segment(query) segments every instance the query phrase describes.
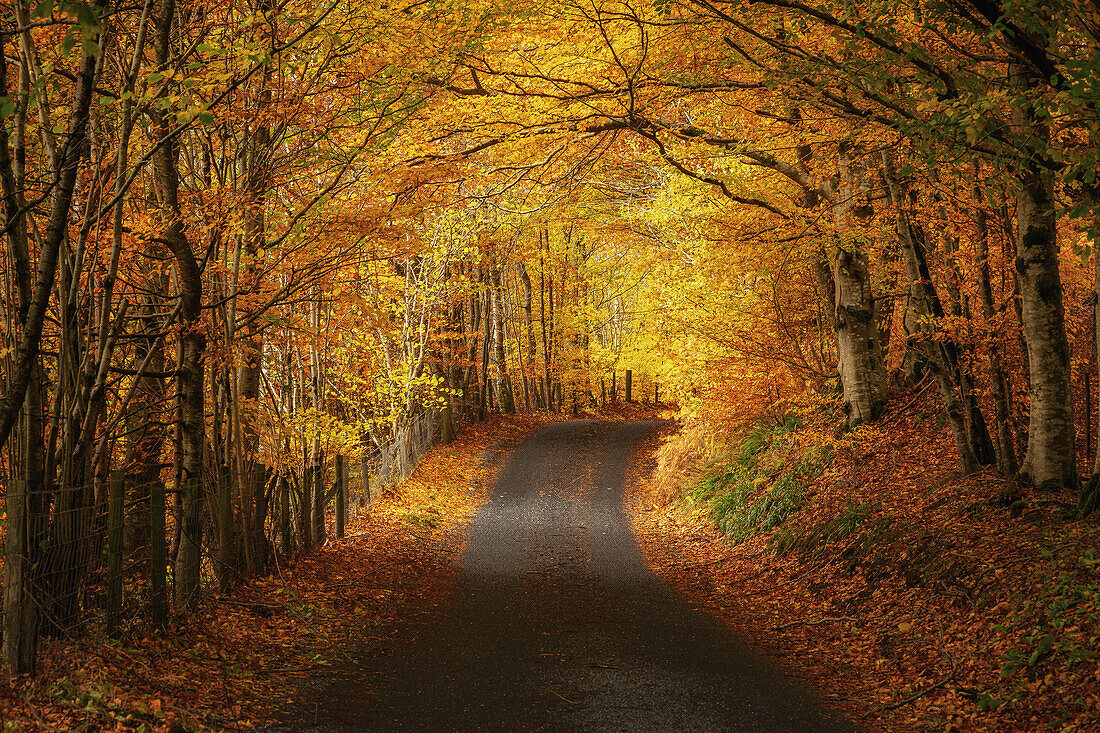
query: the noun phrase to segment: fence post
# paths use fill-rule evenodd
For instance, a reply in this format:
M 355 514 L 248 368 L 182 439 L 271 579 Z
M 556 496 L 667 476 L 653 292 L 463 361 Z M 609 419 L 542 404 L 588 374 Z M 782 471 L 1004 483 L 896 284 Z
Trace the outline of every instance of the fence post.
M 325 511 L 327 504 L 324 483 L 325 466 L 323 460 L 314 465 L 313 482 L 313 527 L 312 546 L 318 548 L 325 544 L 326 538 Z
M 231 474 L 228 466 L 219 466 L 218 471 L 218 510 L 217 529 L 218 537 L 217 572 L 219 591 L 224 594 L 230 590 L 232 582 L 231 563 L 232 565 L 231 549 L 232 499 Z
M 336 505 L 335 509 L 336 515 L 336 538 L 341 539 L 345 538 L 347 486 L 346 463 L 345 455 L 335 455 Z
M 625 385 L 624 383 L 625 401 L 628 403 L 632 402 L 632 370 L 625 370 Z
M 279 518 L 280 540 L 281 551 L 285 554 L 289 554 L 292 543 L 291 530 L 290 499 L 289 483 L 284 475 L 280 474 L 277 477 L 277 491 L 279 499 L 279 510 L 280 514 Z
M 251 542 L 253 550 L 252 554 L 253 562 L 252 573 L 258 576 L 263 574 L 267 567 L 267 544 L 265 531 L 266 527 L 268 511 L 267 492 L 268 469 L 265 464 L 257 462 L 254 467 L 253 472 L 254 507 Z
M 115 470 L 110 473 L 108 489 L 108 571 L 107 616 L 107 633 L 116 636 L 122 619 L 123 597 L 123 512 L 125 493 L 125 471 Z
M 453 442 L 455 438 L 453 420 L 453 409 L 449 398 L 448 401 L 441 411 L 441 426 L 440 441 L 444 444 L 449 444 Z
M 150 565 L 152 620 L 156 626 L 166 626 L 168 615 L 166 573 L 167 559 L 165 485 L 159 481 L 152 484 L 149 495 L 150 541 L 149 560 Z
M 16 479 L 9 484 L 6 505 L 6 538 L 4 588 L 4 619 L 3 652 L 11 675 L 34 674 L 36 661 L 37 615 L 35 604 L 31 597 L 28 583 L 30 571 L 28 527 L 28 508 L 27 481 Z
M 360 510 L 364 508 L 372 501 L 369 468 L 369 461 L 364 457 L 361 466 L 361 487 L 359 503 Z

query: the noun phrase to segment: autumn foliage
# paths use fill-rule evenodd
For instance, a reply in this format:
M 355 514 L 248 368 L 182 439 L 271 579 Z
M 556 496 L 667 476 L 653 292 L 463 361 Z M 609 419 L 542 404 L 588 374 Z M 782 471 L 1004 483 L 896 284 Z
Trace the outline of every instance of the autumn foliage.
M 103 0 L 12 1 L 0 7 L 0 164 L 4 250 L 0 263 L 0 458 L 4 479 L 4 660 L 13 673 L 34 675 L 40 639 L 119 635 L 124 607 L 137 606 L 152 635 L 343 533 L 358 506 L 392 493 L 428 449 L 499 413 L 575 414 L 640 401 L 675 404 L 686 429 L 664 452 L 660 500 L 747 508 L 765 490 L 774 513 L 726 516 L 739 540 L 779 531 L 806 506 L 791 487 L 830 465 L 827 451 L 899 453 L 887 473 L 913 459 L 888 439 L 909 409 L 934 416 L 922 439 L 935 448 L 937 470 L 958 472 L 945 500 L 989 500 L 1005 513 L 982 530 L 1005 538 L 1036 503 L 1061 502 L 1065 521 L 1084 520 L 1100 501 L 1097 351 L 1100 17 L 1094 3 L 688 1 L 509 3 L 308 3 L 297 0 L 158 0 L 126 6 Z M 814 451 L 755 486 L 737 446 L 781 424 Z M 882 504 L 914 501 L 909 484 L 893 488 Z

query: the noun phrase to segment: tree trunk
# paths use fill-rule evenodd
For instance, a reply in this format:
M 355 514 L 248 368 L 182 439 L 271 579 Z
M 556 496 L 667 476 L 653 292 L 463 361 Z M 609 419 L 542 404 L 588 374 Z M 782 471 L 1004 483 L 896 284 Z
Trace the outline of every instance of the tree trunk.
M 1011 427 L 1011 395 L 1001 353 L 998 335 L 992 328 L 996 313 L 990 278 L 987 219 L 979 188 L 975 185 L 973 217 L 976 234 L 977 253 L 980 262 L 979 271 L 982 311 L 988 331 L 989 367 L 989 376 L 994 406 L 994 418 L 997 440 L 997 467 L 1003 476 L 1012 477 L 1018 472 L 1019 464 Z
M 1027 452 L 1019 474 L 1021 480 L 1041 486 L 1078 488 L 1069 343 L 1066 332 L 1056 226 L 1055 174 L 1044 167 L 1041 161 L 1033 157 L 1021 162 L 1018 175 L 1016 265 L 1019 280 L 1030 377 L 1030 426 Z M 1040 146 L 1050 141 L 1050 130 L 1031 107 L 1022 103 L 1012 111 L 1017 132 Z M 1022 64 L 1013 64 L 1011 75 L 1015 86 L 1025 93 L 1036 81 Z
M 39 249 L 38 267 L 33 288 L 24 319 L 22 333 L 16 349 L 13 369 L 0 405 L 0 449 L 5 445 L 21 411 L 37 362 L 43 326 L 54 286 L 61 247 L 68 234 L 69 217 L 81 159 L 86 142 L 89 113 L 97 65 L 96 56 L 84 55 L 77 79 L 77 84 L 63 149 L 58 157 L 58 169 L 54 171 L 54 184 L 48 224 Z M 97 0 L 96 9 L 104 7 L 103 0 Z
M 6 506 L 7 514 L 5 523 L 6 531 L 5 548 L 3 655 L 11 675 L 34 674 L 36 659 L 37 622 L 37 607 L 28 587 L 31 575 L 31 568 L 28 532 L 28 496 L 26 483 L 17 478 L 8 488 Z
M 505 336 L 504 295 L 501 282 L 501 273 L 499 267 L 493 267 L 492 273 L 493 333 L 494 364 L 496 371 L 497 399 L 499 409 L 503 412 L 509 414 L 515 413 L 515 403 L 511 380 L 508 371 L 504 344 Z
M 876 420 L 883 412 L 886 393 L 885 373 L 876 326 L 875 311 L 868 257 L 855 242 L 839 241 L 832 265 L 834 299 L 832 317 L 837 346 L 839 375 L 843 392 L 843 403 L 848 425 L 855 426 L 862 422 Z M 841 237 L 847 231 L 856 189 L 849 167 L 850 150 L 848 144 L 842 144 L 838 152 L 839 189 L 832 199 L 834 225 Z
M 153 156 L 153 165 L 161 201 L 161 225 L 164 238 L 176 261 L 182 302 L 178 378 L 178 389 L 180 406 L 181 522 L 179 529 L 179 548 L 176 560 L 176 593 L 178 602 L 190 611 L 198 606 L 201 556 L 202 478 L 205 441 L 205 416 L 204 361 L 206 337 L 202 322 L 202 286 L 201 271 L 185 232 L 178 197 L 177 142 L 169 137 L 170 126 L 165 111 L 151 112 L 160 146 Z M 164 0 L 157 20 L 156 57 L 159 68 L 168 68 L 171 30 L 175 14 L 175 0 Z
M 489 373 L 489 366 L 491 347 L 493 338 L 492 331 L 494 316 L 492 284 L 487 260 L 481 271 L 484 296 L 484 301 L 482 307 L 483 314 L 482 327 L 482 350 L 480 360 L 480 377 L 479 382 L 482 399 L 481 408 L 483 417 L 493 410 L 493 393 Z
M 336 537 L 342 540 L 345 536 L 347 497 L 346 457 L 342 455 L 335 455 L 335 487 L 336 491 L 335 502 L 336 524 Z
M 532 409 L 532 398 L 528 374 L 533 374 L 534 358 L 536 351 L 536 344 L 533 326 L 533 293 L 532 284 L 524 262 L 521 261 L 518 265 L 520 277 L 523 285 L 523 299 L 522 303 L 527 337 L 526 366 L 524 370 L 524 390 L 525 408 L 529 413 Z
M 251 527 L 252 534 L 250 538 L 252 567 L 250 569 L 253 575 L 260 576 L 267 570 L 268 554 L 267 538 L 265 530 L 268 513 L 268 496 L 267 492 L 268 472 L 266 465 L 256 463 L 253 468 L 251 482 L 253 501 L 253 521 Z
M 327 502 L 324 483 L 325 473 L 325 458 L 323 452 L 315 448 L 311 475 L 313 480 L 312 533 L 312 547 L 320 547 L 326 542 L 325 511 Z
M 877 336 L 875 332 L 874 305 L 871 289 L 868 258 L 866 254 L 854 248 L 850 250 L 838 247 L 833 263 L 835 298 L 833 321 L 836 337 L 838 356 L 838 370 L 843 391 L 844 408 L 849 426 L 854 426 L 866 421 L 876 420 L 883 412 L 885 393 L 884 368 Z
M 1091 234 L 1094 264 L 1093 297 L 1093 360 L 1099 365 L 1100 343 L 1100 291 L 1100 211 L 1100 188 L 1093 186 L 1089 189 L 1092 225 Z M 1098 440 L 1096 452 L 1094 457 L 1091 477 L 1083 489 L 1079 501 L 1079 512 L 1082 516 L 1090 514 L 1100 505 L 1100 440 Z M 1092 140 L 1094 145 L 1100 142 L 1100 125 L 1092 127 Z

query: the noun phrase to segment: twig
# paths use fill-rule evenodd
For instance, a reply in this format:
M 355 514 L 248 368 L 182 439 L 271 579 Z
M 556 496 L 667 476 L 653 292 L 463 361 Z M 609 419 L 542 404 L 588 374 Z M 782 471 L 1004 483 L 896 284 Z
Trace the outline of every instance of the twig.
M 566 698 L 557 692 L 553 688 L 549 688 L 551 692 L 561 699 L 566 702 L 574 705 L 579 704 L 579 702 L 570 700 Z
M 957 666 L 955 661 L 951 655 L 943 649 L 936 647 L 939 652 L 951 663 L 951 671 L 941 679 L 928 686 L 916 693 L 900 701 L 886 705 L 880 706 L 869 711 L 860 717 L 866 718 L 872 715 L 891 710 L 897 709 L 913 702 L 923 697 L 933 691 L 947 684 L 955 678 L 957 671 Z
M 801 625 L 818 625 L 823 623 L 848 621 L 855 622 L 862 622 L 861 618 L 846 616 L 838 617 L 826 617 L 815 620 L 799 620 L 771 627 L 773 631 L 781 630 Z
M 27 708 L 36 720 L 43 730 L 53 731 L 57 731 L 60 733 L 63 729 L 57 728 L 49 724 L 41 715 L 30 699 L 30 692 L 29 689 L 24 698 L 24 702 Z
M 915 392 L 911 400 L 901 407 L 894 410 L 892 415 L 887 419 L 883 420 L 881 424 L 889 424 L 897 419 L 909 409 L 934 382 L 928 381 L 925 385 Z M 921 381 L 924 382 L 928 375 L 924 376 Z

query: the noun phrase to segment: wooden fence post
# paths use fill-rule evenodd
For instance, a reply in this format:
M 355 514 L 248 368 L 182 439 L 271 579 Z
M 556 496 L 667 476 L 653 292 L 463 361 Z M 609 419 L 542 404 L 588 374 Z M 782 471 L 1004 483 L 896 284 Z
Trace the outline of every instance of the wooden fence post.
M 327 504 L 327 500 L 324 483 L 324 461 L 314 465 L 313 482 L 313 530 L 312 543 L 313 547 L 318 548 L 322 546 L 326 540 L 325 512 Z
M 233 514 L 232 507 L 232 484 L 229 466 L 220 466 L 218 472 L 218 505 L 217 528 L 218 537 L 217 572 L 219 591 L 224 594 L 229 592 L 233 581 L 231 547 L 232 525 Z
M 336 538 L 343 539 L 345 535 L 347 487 L 346 460 L 343 455 L 335 455 L 335 468 L 336 500 L 335 504 L 336 524 Z
M 160 481 L 151 484 L 149 496 L 150 539 L 149 557 L 151 586 L 152 619 L 155 626 L 166 626 L 168 618 L 167 588 L 166 579 L 167 553 L 165 487 Z
M 281 474 L 277 477 L 277 492 L 279 499 L 279 522 L 281 551 L 285 554 L 289 554 L 292 546 L 290 500 L 290 492 L 289 483 L 286 477 Z
M 453 442 L 455 438 L 453 419 L 453 408 L 449 397 L 447 402 L 441 411 L 441 417 L 440 440 L 442 444 L 449 444 Z
M 115 470 L 110 473 L 108 489 L 108 572 L 107 607 L 107 633 L 113 636 L 118 633 L 122 618 L 123 600 L 123 513 L 125 494 L 125 471 Z
M 257 462 L 253 469 L 252 486 L 254 494 L 253 505 L 254 510 L 253 517 L 251 541 L 253 566 L 251 570 L 254 575 L 258 576 L 263 574 L 267 567 L 267 544 L 265 532 L 268 512 L 267 489 L 268 471 L 266 464 Z
M 371 503 L 372 499 L 371 493 L 370 476 L 368 469 L 369 464 L 364 460 L 361 479 L 360 508 L 364 508 Z
M 28 513 L 29 505 L 26 480 L 16 479 L 8 486 L 5 549 L 3 654 L 11 675 L 34 674 L 36 662 L 37 612 L 29 587 L 30 564 L 29 560 Z

